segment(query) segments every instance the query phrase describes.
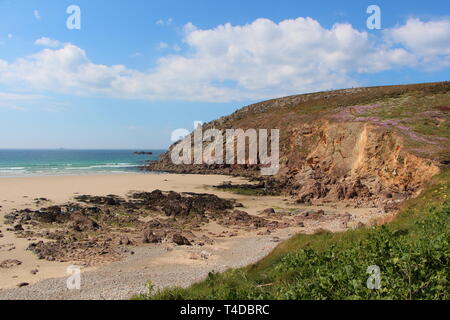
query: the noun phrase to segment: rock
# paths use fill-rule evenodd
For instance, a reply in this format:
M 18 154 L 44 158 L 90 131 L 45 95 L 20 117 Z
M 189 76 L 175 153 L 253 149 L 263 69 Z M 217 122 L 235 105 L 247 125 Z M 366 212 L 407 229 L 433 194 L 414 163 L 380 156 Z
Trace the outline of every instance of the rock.
M 257 229 L 267 227 L 268 225 L 268 221 L 264 219 L 256 217 L 254 219 L 254 225 Z
M 192 245 L 190 241 L 186 238 L 180 234 L 178 233 L 177 233 L 173 235 L 173 239 L 172 239 L 175 244 L 182 246 L 190 246 Z
M 21 288 L 24 287 L 29 286 L 29 283 L 25 282 L 23 282 L 17 285 L 20 289 Z
M 24 229 L 22 225 L 20 224 L 14 226 L 14 231 L 24 231 Z
M 67 221 L 68 219 L 68 215 L 63 213 L 61 207 L 59 206 L 53 206 L 51 207 L 42 209 L 31 213 L 32 219 L 42 223 L 62 223 Z
M 304 214 L 304 217 L 308 218 L 306 219 L 316 220 L 320 220 L 321 218 L 325 216 L 325 212 L 323 210 L 320 210 L 316 211 L 309 211 Z
M 71 215 L 70 219 L 72 220 L 69 225 L 69 229 L 70 228 L 77 232 L 90 231 L 94 231 L 99 229 L 100 228 L 99 224 L 90 218 L 83 214 L 79 213 L 75 213 Z
M 260 212 L 265 215 L 271 215 L 276 213 L 274 209 L 272 208 L 267 208 L 269 209 L 265 209 L 264 211 Z
M 146 230 L 144 233 L 143 243 L 160 243 L 163 241 L 164 237 L 162 233 L 160 232 L 155 232 L 151 230 Z
M 318 199 L 322 198 L 326 196 L 328 191 L 327 190 L 321 183 L 314 179 L 307 179 L 303 184 L 298 195 L 299 200 L 298 198 L 297 202 L 300 203 L 307 203 L 311 201 L 313 199 Z
M 124 236 L 125 237 L 121 237 L 119 241 L 119 245 L 124 245 L 128 246 L 133 245 L 133 243 L 128 237 Z
M 23 223 L 27 222 L 31 220 L 31 215 L 28 213 L 24 213 L 21 218 L 20 221 L 22 223 Z
M 230 218 L 232 220 L 236 222 L 246 222 L 251 221 L 251 217 L 248 213 L 243 211 L 235 210 L 232 214 Z
M 38 269 L 34 269 L 29 272 L 33 275 L 35 275 L 40 271 Z
M 167 216 L 186 216 L 190 213 L 190 209 L 187 204 L 181 201 L 180 201 L 174 200 L 176 201 L 167 201 L 164 205 L 162 210 L 166 215 Z
M 6 225 L 10 225 L 14 224 L 15 221 L 18 216 L 18 215 L 13 213 L 9 213 L 4 216 L 4 222 Z
M 157 220 L 152 220 L 148 222 L 146 226 L 149 229 L 157 229 L 165 227 L 165 225 L 159 221 Z
M 152 152 L 148 152 L 138 151 L 139 152 L 134 152 L 135 155 L 153 155 L 153 154 Z
M 19 266 L 23 263 L 21 261 L 12 259 L 8 259 L 10 260 L 6 260 L 0 263 L 0 268 L 5 269 L 13 268 L 14 267 Z

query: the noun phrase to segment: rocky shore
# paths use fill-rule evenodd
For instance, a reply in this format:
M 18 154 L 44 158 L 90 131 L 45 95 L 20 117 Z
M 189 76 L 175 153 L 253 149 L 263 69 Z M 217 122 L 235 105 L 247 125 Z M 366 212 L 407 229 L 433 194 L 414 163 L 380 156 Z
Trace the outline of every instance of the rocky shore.
M 6 238 L 0 238 L 0 265 L 2 281 L 14 284 L 0 291 L 0 299 L 126 299 L 135 294 L 145 292 L 145 283 L 150 280 L 160 289 L 176 285 L 187 286 L 204 278 L 209 272 L 225 270 L 230 267 L 239 267 L 255 262 L 266 255 L 280 242 L 298 233 L 338 232 L 376 223 L 375 219 L 384 219 L 389 215 L 376 209 L 355 209 L 342 207 L 301 205 L 287 198 L 270 195 L 243 195 L 233 193 L 233 189 L 254 186 L 254 190 L 263 190 L 260 184 L 232 178 L 218 183 L 224 177 L 212 176 L 203 181 L 211 181 L 215 185 L 205 186 L 200 183 L 195 187 L 171 183 L 175 191 L 164 191 L 158 190 L 121 192 L 116 195 L 106 192 L 99 196 L 76 194 L 68 201 L 53 201 L 51 195 L 29 199 L 18 209 L 13 209 L 10 203 L 2 213 L 1 232 Z M 76 265 L 82 268 L 83 286 L 81 291 L 69 291 L 66 287 L 66 267 Z M 179 179 L 190 181 L 196 177 L 202 181 L 202 176 L 154 175 L 155 185 Z M 119 176 L 106 178 L 119 182 L 126 181 Z M 92 182 L 94 177 L 84 177 L 83 181 Z M 137 176 L 132 175 L 124 178 L 139 180 Z M 149 175 L 142 175 L 142 182 L 147 181 Z M 109 191 L 117 190 L 114 186 Z
M 41 208 L 37 210 L 26 209 L 14 211 L 5 215 L 5 224 L 10 226 L 7 231 L 14 232 L 16 237 L 33 241 L 27 248 L 40 259 L 61 262 L 75 262 L 85 267 L 92 267 L 119 260 L 125 255 L 130 253 L 132 246 L 149 243 L 158 244 L 172 243 L 181 246 L 195 246 L 200 247 L 214 244 L 215 239 L 235 237 L 243 233 L 255 231 L 260 235 L 270 235 L 278 230 L 295 227 L 304 228 L 306 223 L 313 221 L 322 224 L 331 221 L 342 225 L 342 229 L 348 228 L 348 223 L 354 219 L 350 213 L 333 213 L 322 210 L 308 210 L 286 211 L 269 208 L 256 215 L 251 215 L 242 209 L 242 204 L 232 200 L 223 199 L 211 194 L 164 192 L 156 190 L 151 192 L 132 193 L 127 200 L 116 195 L 100 196 L 83 195 L 75 197 L 76 203 L 70 203 Z M 224 229 L 219 233 L 208 231 L 207 224 L 214 223 Z M 14 262 L 4 261 L 1 265 L 5 267 L 14 267 Z

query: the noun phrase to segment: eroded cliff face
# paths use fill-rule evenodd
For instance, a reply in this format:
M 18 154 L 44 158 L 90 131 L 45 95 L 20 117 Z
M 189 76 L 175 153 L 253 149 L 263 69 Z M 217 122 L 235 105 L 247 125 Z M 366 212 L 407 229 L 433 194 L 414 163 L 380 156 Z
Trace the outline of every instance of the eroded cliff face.
M 159 162 L 150 164 L 146 169 L 183 173 L 201 173 L 234 175 L 258 178 L 266 183 L 267 188 L 276 189 L 302 203 L 319 203 L 342 202 L 357 206 L 383 206 L 386 211 L 395 210 L 402 201 L 416 195 L 426 183 L 443 168 L 448 167 L 450 163 L 450 89 L 449 82 L 431 84 L 353 89 L 289 97 L 264 102 L 246 107 L 229 116 L 206 124 L 203 129 L 215 128 L 219 130 L 260 128 L 280 130 L 280 170 L 276 176 L 260 178 L 259 166 L 245 165 L 174 165 L 170 158 L 170 151 L 161 157 Z
M 439 166 L 431 160 L 418 157 L 407 151 L 404 140 L 400 135 L 383 129 L 370 123 L 353 122 L 335 123 L 327 121 L 322 121 L 312 125 L 306 124 L 292 130 L 287 152 L 283 156 L 281 169 L 277 178 L 281 180 L 285 180 L 289 194 L 297 198 L 299 202 L 325 202 L 350 201 L 360 205 L 369 203 L 378 206 L 380 202 L 386 205 L 414 196 L 420 190 L 421 186 L 439 172 Z

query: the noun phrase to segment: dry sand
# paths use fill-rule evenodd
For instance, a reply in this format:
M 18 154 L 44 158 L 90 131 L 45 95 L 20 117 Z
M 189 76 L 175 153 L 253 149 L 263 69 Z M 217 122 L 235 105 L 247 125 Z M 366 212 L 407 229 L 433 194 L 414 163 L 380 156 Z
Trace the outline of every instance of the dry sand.
M 85 194 L 101 196 L 111 194 L 124 196 L 131 191 L 151 191 L 158 189 L 165 191 L 212 193 L 224 198 L 235 199 L 243 203 L 248 213 L 255 214 L 270 207 L 279 208 L 293 207 L 282 197 L 256 197 L 236 195 L 215 190 L 210 187 L 225 181 L 236 183 L 245 183 L 245 179 L 211 175 L 133 174 L 120 175 L 35 177 L 19 178 L 0 178 L 0 229 L 4 237 L 0 238 L 0 262 L 9 259 L 17 259 L 23 263 L 19 266 L 8 269 L 0 269 L 0 299 L 127 299 L 133 294 L 145 291 L 144 283 L 148 280 L 152 280 L 158 288 L 173 286 L 186 286 L 205 277 L 211 271 L 222 271 L 228 268 L 244 266 L 257 261 L 269 253 L 278 244 L 272 241 L 274 236 L 286 239 L 301 230 L 292 228 L 280 230 L 270 236 L 261 236 L 251 233 L 231 239 L 221 239 L 213 245 L 202 248 L 180 248 L 161 245 L 151 245 L 134 248 L 134 254 L 126 257 L 121 261 L 97 268 L 83 270 L 83 286 L 81 291 L 70 291 L 66 290 L 67 267 L 71 264 L 38 260 L 36 256 L 26 250 L 30 242 L 26 239 L 17 239 L 12 232 L 6 231 L 7 227 L 3 223 L 3 216 L 12 209 L 37 208 L 33 201 L 36 198 L 47 198 L 55 204 L 61 204 L 71 200 L 78 194 Z M 349 210 L 362 221 L 366 221 L 376 212 L 368 209 Z M 203 250 L 212 256 L 206 260 L 191 260 L 192 254 L 199 254 Z M 16 290 L 17 285 L 25 282 L 32 285 Z M 40 270 L 36 275 L 30 273 L 35 269 Z M 312 232 L 303 228 L 302 232 Z M 211 230 L 218 226 L 210 225 Z

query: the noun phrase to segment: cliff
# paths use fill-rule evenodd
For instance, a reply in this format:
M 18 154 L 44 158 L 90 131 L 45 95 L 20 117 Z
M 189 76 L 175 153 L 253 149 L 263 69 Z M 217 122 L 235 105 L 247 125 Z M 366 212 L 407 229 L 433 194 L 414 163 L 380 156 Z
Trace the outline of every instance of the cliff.
M 393 209 L 404 200 L 415 196 L 430 179 L 450 164 L 450 82 L 350 89 L 293 96 L 263 102 L 245 107 L 228 116 L 204 125 L 203 130 L 214 128 L 224 131 L 228 129 L 280 129 L 280 170 L 276 176 L 263 178 L 259 176 L 258 165 L 174 165 L 171 160 L 170 151 L 162 156 L 160 161 L 149 164 L 145 169 L 181 173 L 200 173 L 236 175 L 256 178 L 263 181 L 267 187 L 274 188 L 294 198 L 299 202 L 323 203 L 341 201 L 347 201 L 355 205 L 384 206 L 387 212 Z

